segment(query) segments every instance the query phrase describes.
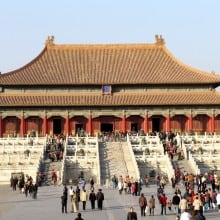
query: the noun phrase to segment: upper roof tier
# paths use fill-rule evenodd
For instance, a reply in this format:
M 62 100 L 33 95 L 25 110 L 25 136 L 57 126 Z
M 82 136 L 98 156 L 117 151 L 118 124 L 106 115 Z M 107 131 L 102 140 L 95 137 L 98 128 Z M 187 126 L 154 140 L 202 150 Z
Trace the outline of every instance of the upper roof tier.
M 76 85 L 82 85 L 127 84 L 211 84 L 220 85 L 220 76 L 195 69 L 188 66 L 178 61 L 166 48 L 162 37 L 155 35 L 156 42 L 151 44 L 108 44 L 64 45 L 60 45 L 54 44 L 54 38 L 50 37 L 46 40 L 45 47 L 41 53 L 36 58 L 26 65 L 14 71 L 0 75 L 0 85 Z

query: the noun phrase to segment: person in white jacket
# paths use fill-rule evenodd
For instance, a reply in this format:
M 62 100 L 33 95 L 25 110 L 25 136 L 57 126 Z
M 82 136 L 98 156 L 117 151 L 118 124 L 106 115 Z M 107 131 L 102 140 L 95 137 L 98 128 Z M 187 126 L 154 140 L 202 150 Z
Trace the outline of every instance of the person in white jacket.
M 187 200 L 184 198 L 183 197 L 180 201 L 179 206 L 180 211 L 181 209 L 181 213 L 183 213 L 187 208 Z
M 192 215 L 186 210 L 181 214 L 180 219 L 181 220 L 190 220 L 192 217 Z
M 119 181 L 118 184 L 119 195 L 120 194 L 122 194 L 123 188 L 123 181 Z

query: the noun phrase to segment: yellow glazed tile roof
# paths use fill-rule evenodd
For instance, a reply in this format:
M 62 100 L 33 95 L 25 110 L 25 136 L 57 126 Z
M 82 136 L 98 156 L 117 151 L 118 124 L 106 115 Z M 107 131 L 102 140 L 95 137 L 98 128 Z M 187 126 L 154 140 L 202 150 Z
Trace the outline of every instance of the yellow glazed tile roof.
M 0 85 L 82 85 L 125 84 L 216 84 L 220 85 L 220 76 L 195 69 L 179 62 L 166 48 L 163 41 L 160 42 L 161 38 L 156 38 L 156 42 L 151 44 L 124 44 L 82 45 L 58 45 L 53 43 L 53 39 L 47 40 L 46 45 L 42 52 L 36 58 L 26 65 L 14 71 L 0 75 Z
M 56 93 L 46 95 L 32 94 L 0 94 L 0 106 L 30 106 L 34 107 L 39 106 L 78 106 L 138 106 L 173 105 L 219 105 L 220 101 L 220 93 L 215 91 L 208 91 L 204 92 L 168 92 L 164 93 L 162 92 L 134 93 L 130 93 L 126 94 L 116 93 L 112 95 L 103 95 L 100 93 L 94 94 L 90 93 L 84 94 L 65 94 L 67 93 L 55 94 Z

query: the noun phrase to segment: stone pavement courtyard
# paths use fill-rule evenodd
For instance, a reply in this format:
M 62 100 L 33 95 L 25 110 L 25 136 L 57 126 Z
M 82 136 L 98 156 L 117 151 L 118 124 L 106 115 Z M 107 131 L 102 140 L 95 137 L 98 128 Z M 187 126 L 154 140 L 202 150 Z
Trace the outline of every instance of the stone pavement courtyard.
M 62 194 L 63 186 L 47 186 L 39 187 L 37 200 L 34 200 L 30 197 L 26 198 L 24 194 L 21 194 L 17 191 L 13 192 L 9 185 L 0 185 L 0 220 L 25 220 L 29 219 L 34 220 L 44 220 L 49 219 L 58 220 L 62 219 L 71 220 L 75 219 L 78 214 L 70 212 L 70 201 L 68 197 L 68 214 L 61 214 L 61 200 L 60 198 Z M 93 220 L 97 219 L 104 220 L 120 220 L 127 219 L 127 214 L 129 207 L 133 206 L 138 215 L 138 219 L 144 219 L 161 220 L 159 219 L 168 220 L 175 220 L 175 215 L 168 210 L 166 216 L 160 216 L 160 207 L 156 198 L 156 203 L 155 216 L 140 217 L 140 209 L 138 205 L 138 197 L 133 196 L 128 194 L 126 196 L 125 194 L 119 195 L 118 191 L 103 186 L 102 187 L 105 198 L 103 205 L 103 210 L 101 211 L 96 208 L 95 210 L 91 210 L 90 201 L 87 202 L 85 211 L 82 210 L 82 203 L 80 203 L 80 211 L 84 220 Z M 156 190 L 157 190 L 155 185 L 151 185 L 147 187 L 144 186 L 142 191 L 148 199 L 152 194 L 156 196 L 157 195 Z M 205 214 L 207 220 L 211 219 L 216 220 L 220 218 L 220 213 L 211 210 Z M 166 185 L 165 192 L 168 198 L 171 199 L 173 195 L 173 190 L 170 185 Z M 86 191 L 89 193 L 89 190 Z

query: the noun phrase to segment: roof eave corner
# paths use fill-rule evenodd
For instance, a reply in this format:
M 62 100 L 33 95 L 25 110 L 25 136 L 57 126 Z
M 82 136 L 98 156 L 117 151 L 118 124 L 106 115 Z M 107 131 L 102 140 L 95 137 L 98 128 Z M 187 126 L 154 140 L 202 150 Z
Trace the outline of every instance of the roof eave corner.
M 45 47 L 49 47 L 54 45 L 54 36 L 48 36 L 48 37 L 45 42 Z
M 162 35 L 157 35 L 156 33 L 155 38 L 155 44 L 158 46 L 164 46 L 165 44 L 164 37 L 163 39 Z

